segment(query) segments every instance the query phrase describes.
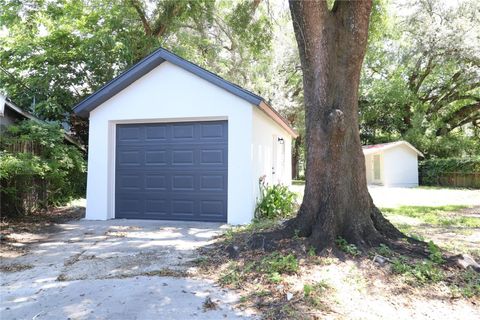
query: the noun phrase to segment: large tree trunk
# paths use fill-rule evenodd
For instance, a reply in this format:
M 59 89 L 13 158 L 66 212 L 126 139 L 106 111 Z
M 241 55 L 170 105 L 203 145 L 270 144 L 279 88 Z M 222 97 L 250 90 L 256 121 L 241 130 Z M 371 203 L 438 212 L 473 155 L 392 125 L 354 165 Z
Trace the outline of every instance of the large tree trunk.
M 299 168 L 300 154 L 300 150 L 302 141 L 302 137 L 300 134 L 294 141 L 293 147 L 292 158 L 292 178 L 294 179 L 298 179 L 299 177 Z
M 387 238 L 400 237 L 401 233 L 388 222 L 374 205 L 367 188 L 364 158 L 360 142 L 358 122 L 358 91 L 361 67 L 366 49 L 371 1 L 336 1 L 332 10 L 329 10 L 325 1 L 306 1 L 290 0 L 290 8 L 302 66 L 306 120 L 306 181 L 304 198 L 297 217 L 289 222 L 286 230 L 295 230 L 300 236 L 309 237 L 310 242 L 319 250 L 333 245 L 336 238 L 340 236 L 360 247 L 366 247 L 381 242 Z

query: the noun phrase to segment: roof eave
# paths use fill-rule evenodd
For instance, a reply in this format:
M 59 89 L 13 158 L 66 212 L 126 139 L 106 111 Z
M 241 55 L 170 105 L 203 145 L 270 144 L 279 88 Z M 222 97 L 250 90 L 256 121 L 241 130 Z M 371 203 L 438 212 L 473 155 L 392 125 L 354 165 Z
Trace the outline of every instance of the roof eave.
M 264 101 L 262 100 L 257 106 L 271 118 L 286 131 L 291 135 L 294 139 L 298 137 L 298 133 L 292 128 L 286 119 L 282 116 L 272 107 Z

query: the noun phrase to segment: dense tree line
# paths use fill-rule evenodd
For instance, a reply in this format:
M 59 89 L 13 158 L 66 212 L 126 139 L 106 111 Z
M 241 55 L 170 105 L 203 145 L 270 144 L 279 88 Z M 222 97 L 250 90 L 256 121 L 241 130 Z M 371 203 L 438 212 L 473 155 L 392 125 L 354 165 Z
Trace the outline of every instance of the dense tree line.
M 305 136 L 302 71 L 288 6 L 282 2 L 253 0 L 237 1 L 201 0 L 75 0 L 44 1 L 40 0 L 0 0 L 0 89 L 19 105 L 48 120 L 59 120 L 70 124 L 81 139 L 86 142 L 86 123 L 72 115 L 71 109 L 79 101 L 159 46 L 164 47 L 238 84 L 263 95 L 295 126 L 300 135 L 293 145 L 294 164 L 304 160 Z M 396 1 L 378 0 L 373 2 L 367 51 L 360 84 L 360 130 L 362 143 L 367 144 L 402 139 L 410 141 L 429 157 L 458 156 L 480 153 L 480 100 L 479 41 L 480 29 L 478 1 L 466 0 L 446 5 L 440 0 Z

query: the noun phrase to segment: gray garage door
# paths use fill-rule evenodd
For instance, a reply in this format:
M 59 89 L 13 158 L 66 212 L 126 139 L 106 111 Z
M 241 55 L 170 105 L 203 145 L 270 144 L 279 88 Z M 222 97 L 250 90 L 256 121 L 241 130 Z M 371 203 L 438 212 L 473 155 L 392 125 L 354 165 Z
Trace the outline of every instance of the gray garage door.
M 207 122 L 195 122 L 148 124 L 125 124 L 117 125 L 116 140 L 116 187 L 115 204 L 116 218 L 216 221 L 226 222 L 227 216 L 227 121 L 209 121 Z

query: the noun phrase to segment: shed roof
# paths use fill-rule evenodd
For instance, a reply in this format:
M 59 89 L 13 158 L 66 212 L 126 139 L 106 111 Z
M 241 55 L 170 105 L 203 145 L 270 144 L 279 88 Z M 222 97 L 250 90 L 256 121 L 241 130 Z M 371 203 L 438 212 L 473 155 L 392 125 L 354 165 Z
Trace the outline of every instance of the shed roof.
M 403 145 L 408 147 L 418 154 L 419 156 L 423 157 L 424 155 L 417 149 L 412 145 L 406 141 L 395 141 L 397 142 L 384 143 L 380 144 L 368 145 L 362 147 L 364 155 L 379 153 L 386 150 Z
M 74 107 L 74 112 L 83 117 L 88 117 L 90 111 L 91 111 L 118 93 L 165 61 L 172 63 L 214 84 L 260 108 L 264 112 L 291 135 L 296 138 L 298 135 L 285 118 L 284 118 L 261 97 L 191 62 L 186 60 L 175 54 L 163 48 L 159 48 L 124 72 L 104 85 L 104 86 L 82 101 Z

